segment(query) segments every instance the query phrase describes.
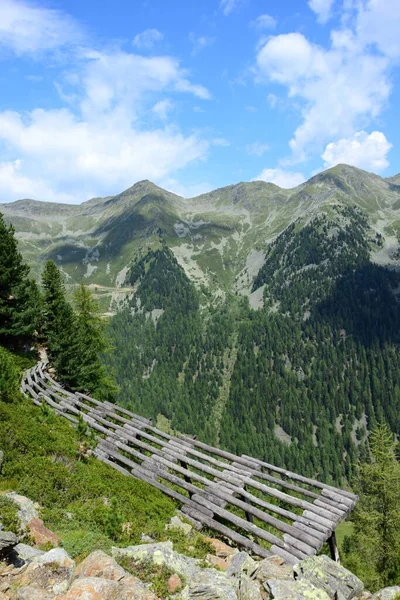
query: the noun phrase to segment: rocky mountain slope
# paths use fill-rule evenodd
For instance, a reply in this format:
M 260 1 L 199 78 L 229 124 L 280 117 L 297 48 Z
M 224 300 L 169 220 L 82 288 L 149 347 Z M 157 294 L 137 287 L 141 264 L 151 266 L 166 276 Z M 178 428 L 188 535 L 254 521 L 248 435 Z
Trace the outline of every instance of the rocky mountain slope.
M 370 219 L 371 237 L 380 236 L 381 246 L 372 250 L 376 263 L 400 266 L 398 248 L 400 195 L 399 176 L 385 179 L 353 167 L 339 165 L 318 175 L 294 189 L 284 190 L 272 184 L 259 181 L 233 185 L 190 199 L 185 199 L 164 190 L 145 180 L 113 197 L 92 199 L 80 205 L 65 205 L 29 200 L 0 205 L 0 211 L 14 224 L 23 254 L 31 265 L 35 275 L 39 276 L 41 265 L 48 258 L 55 260 L 67 277 L 67 283 L 72 284 L 82 281 L 95 286 L 97 294 L 104 298 L 103 307 L 109 309 L 111 300 L 121 298 L 133 291 L 124 287 L 127 270 L 149 248 L 156 248 L 161 238 L 166 243 L 190 279 L 198 286 L 203 284 L 219 295 L 232 291 L 249 295 L 255 277 L 264 262 L 266 248 L 289 224 L 295 222 L 301 227 L 319 213 L 329 214 L 334 205 L 357 205 Z

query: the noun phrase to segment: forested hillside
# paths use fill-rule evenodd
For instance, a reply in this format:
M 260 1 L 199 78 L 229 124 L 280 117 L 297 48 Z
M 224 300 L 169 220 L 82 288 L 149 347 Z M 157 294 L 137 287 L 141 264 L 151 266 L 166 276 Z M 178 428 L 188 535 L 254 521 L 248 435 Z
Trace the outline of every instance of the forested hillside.
M 250 308 L 247 298 L 232 293 L 217 301 L 203 288 L 197 291 L 162 240 L 156 252 L 149 250 L 129 271 L 127 282 L 138 289 L 129 305 L 111 320 L 109 333 L 116 350 L 108 359 L 115 370 L 121 388 L 118 400 L 155 419 L 159 413 L 170 419 L 173 428 L 193 434 L 238 453 L 247 453 L 328 481 L 351 480 L 356 459 L 363 454 L 367 431 L 380 419 L 385 418 L 395 432 L 400 432 L 400 367 L 399 356 L 400 308 L 395 295 L 399 282 L 398 273 L 370 262 L 370 252 L 382 245 L 381 238 L 371 231 L 366 214 L 356 207 L 336 205 L 306 221 L 299 219 L 288 226 L 273 242 L 265 247 L 266 259 L 253 283 L 253 292 L 262 287 L 264 298 L 263 308 L 256 310 Z

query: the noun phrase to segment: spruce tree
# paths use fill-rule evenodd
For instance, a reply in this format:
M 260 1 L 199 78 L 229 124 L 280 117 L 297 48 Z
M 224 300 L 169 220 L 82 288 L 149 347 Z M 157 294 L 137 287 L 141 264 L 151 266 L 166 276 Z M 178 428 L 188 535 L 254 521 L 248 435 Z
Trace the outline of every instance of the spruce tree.
M 43 297 L 43 326 L 42 330 L 43 334 L 47 340 L 49 359 L 54 365 L 61 379 L 65 379 L 69 371 L 69 364 L 71 357 L 71 349 L 73 337 L 74 321 L 74 316 L 72 308 L 66 299 L 65 290 L 61 274 L 56 264 L 52 261 L 47 261 L 42 275 Z
M 98 306 L 89 289 L 81 284 L 74 295 L 75 315 L 73 342 L 69 367 L 71 372 L 70 379 L 73 388 L 90 393 L 99 398 L 113 400 L 117 388 L 112 378 L 108 376 L 107 371 L 101 360 L 101 355 L 110 350 L 105 335 L 105 325 L 100 315 Z
M 33 336 L 35 328 L 34 309 L 34 297 L 37 297 L 38 292 L 34 283 L 28 279 L 30 269 L 23 261 L 17 246 L 17 241 L 15 237 L 15 231 L 12 225 L 7 226 L 0 212 L 0 343 L 7 344 L 28 339 Z
M 389 427 L 386 423 L 382 423 L 370 433 L 370 447 L 371 453 L 370 460 L 360 466 L 358 488 L 360 499 L 353 516 L 354 526 L 354 534 L 346 540 L 344 548 L 347 553 L 344 564 L 364 579 L 367 586 L 372 590 L 398 583 L 400 575 L 400 466 L 396 452 L 397 444 Z

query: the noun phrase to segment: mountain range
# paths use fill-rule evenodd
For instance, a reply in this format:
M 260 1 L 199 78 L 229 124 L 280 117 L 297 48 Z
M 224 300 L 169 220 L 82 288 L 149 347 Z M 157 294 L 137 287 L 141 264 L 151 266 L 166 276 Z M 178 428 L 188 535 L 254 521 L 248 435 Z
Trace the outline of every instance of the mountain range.
M 80 205 L 65 205 L 26 200 L 0 205 L 0 210 L 15 227 L 20 249 L 38 279 L 44 260 L 53 259 L 64 274 L 69 293 L 81 281 L 89 285 L 108 318 L 107 332 L 114 350 L 104 359 L 121 389 L 116 400 L 139 414 L 153 418 L 159 427 L 198 435 L 203 441 L 219 445 L 238 454 L 245 453 L 329 482 L 352 482 L 355 463 L 367 453 L 366 441 L 371 426 L 385 419 L 396 434 L 400 435 L 400 268 L 400 175 L 386 179 L 347 165 L 337 165 L 289 191 L 261 181 L 233 185 L 187 200 L 143 180 L 114 197 L 92 199 Z

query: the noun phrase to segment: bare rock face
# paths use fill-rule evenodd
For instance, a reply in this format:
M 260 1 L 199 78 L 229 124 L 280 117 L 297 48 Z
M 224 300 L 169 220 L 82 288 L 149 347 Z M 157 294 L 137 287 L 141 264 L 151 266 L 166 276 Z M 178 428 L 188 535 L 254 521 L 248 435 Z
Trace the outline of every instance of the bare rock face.
M 331 598 L 325 591 L 318 588 L 311 583 L 305 580 L 280 580 L 270 580 L 265 583 L 265 588 L 271 599 L 278 600 L 331 600 Z
M 127 574 L 125 570 L 111 557 L 101 551 L 95 551 L 88 556 L 84 561 L 77 566 L 75 573 L 75 578 L 100 577 L 110 580 L 119 581 L 123 579 Z
M 29 531 L 30 537 L 34 540 L 35 544 L 39 546 L 49 544 L 53 545 L 55 547 L 59 546 L 60 542 L 60 538 L 46 527 L 41 519 L 34 517 L 29 522 L 27 527 Z
M 251 573 L 251 577 L 262 583 L 270 579 L 278 579 L 289 580 L 294 578 L 293 568 L 289 565 L 288 566 L 280 556 L 271 556 L 257 563 L 255 570 Z

